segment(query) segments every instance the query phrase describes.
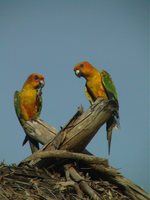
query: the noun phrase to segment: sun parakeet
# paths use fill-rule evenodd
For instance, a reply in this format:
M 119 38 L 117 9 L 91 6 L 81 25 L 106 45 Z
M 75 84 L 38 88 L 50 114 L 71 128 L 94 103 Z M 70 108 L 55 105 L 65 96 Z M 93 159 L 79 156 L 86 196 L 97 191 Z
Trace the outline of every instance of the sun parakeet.
M 118 101 L 117 92 L 113 82 L 110 75 L 105 71 L 103 71 L 105 70 L 99 71 L 88 62 L 85 61 L 78 64 L 74 67 L 74 71 L 77 76 L 80 77 L 84 77 L 86 80 L 85 89 L 85 93 L 90 103 L 93 104 L 95 100 L 99 97 L 101 97 L 105 99 L 113 100 L 115 102 L 119 110 L 119 105 Z M 119 127 L 119 113 L 117 112 L 115 112 L 107 122 L 106 125 L 107 134 L 108 146 L 108 151 L 110 155 L 111 138 L 112 136 L 112 131 L 114 127 Z
M 16 91 L 14 97 L 14 104 L 16 113 L 19 120 L 23 127 L 27 120 L 28 121 L 36 119 L 39 117 L 42 107 L 42 89 L 44 85 L 44 77 L 40 74 L 31 74 L 27 79 L 24 84 L 21 90 L 22 91 Z M 23 145 L 29 140 L 32 152 L 36 150 L 34 149 L 39 149 L 38 142 L 28 136 L 26 136 L 24 142 L 23 140 Z

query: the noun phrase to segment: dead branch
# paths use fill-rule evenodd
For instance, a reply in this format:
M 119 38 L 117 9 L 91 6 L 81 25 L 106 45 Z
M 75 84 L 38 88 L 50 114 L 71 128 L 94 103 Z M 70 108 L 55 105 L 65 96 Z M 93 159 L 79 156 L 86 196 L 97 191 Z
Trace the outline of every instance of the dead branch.
M 79 184 L 79 186 L 82 190 L 84 192 L 90 197 L 90 199 L 97 200 L 101 199 L 100 198 L 96 192 L 96 191 L 93 190 L 84 179 L 84 177 L 83 179 L 73 166 L 70 167 L 68 164 L 67 169 L 68 167 L 68 171 L 72 179 Z
M 88 109 L 89 110 L 83 113 L 83 109 L 81 108 L 80 108 L 70 121 L 67 124 L 51 141 L 42 148 L 42 151 L 52 150 L 59 149 L 72 151 L 77 152 L 82 152 L 101 126 L 107 121 L 112 114 L 117 108 L 114 105 L 112 101 L 108 101 L 99 98 L 93 105 L 93 106 Z M 29 133 L 33 132 L 28 129 Z M 41 162 L 38 166 L 42 166 Z M 38 136 L 40 135 L 38 134 L 34 134 Z M 37 160 L 38 163 L 40 161 L 38 160 Z M 33 163 L 36 164 L 36 161 Z M 35 132 L 38 133 L 38 131 Z M 42 137 L 45 138 L 45 136 Z M 47 164 L 46 160 L 45 161 Z
M 73 123 L 67 125 L 54 139 L 54 140 L 49 143 L 45 146 L 44 150 L 50 150 L 58 148 L 63 150 L 67 150 L 77 152 L 82 152 L 89 143 L 94 136 L 102 125 L 109 119 L 112 114 L 117 108 L 112 101 L 107 101 L 103 99 L 100 98 L 96 100 L 96 101 L 88 110 L 81 115 L 77 116 L 76 120 L 73 121 Z M 55 140 L 60 141 L 61 141 L 60 145 L 58 147 L 55 143 Z M 62 140 L 63 137 L 63 142 Z
M 114 105 L 113 101 L 108 101 L 100 98 L 85 112 L 83 112 L 83 109 L 84 108 L 80 107 L 77 112 L 67 124 L 54 138 L 43 147 L 41 151 L 45 151 L 59 149 L 72 151 L 77 152 L 82 152 L 94 136 L 98 130 L 109 118 L 116 109 L 119 109 Z M 49 165 L 50 161 L 51 160 L 47 161 L 47 159 L 40 161 L 39 159 L 37 160 L 31 161 L 32 165 L 36 165 L 39 167 L 47 167 L 44 165 Z M 37 132 L 35 128 L 36 137 L 39 137 L 38 130 Z M 29 131 L 28 127 L 28 132 L 33 135 L 34 131 Z M 39 123 L 35 123 L 36 125 L 38 124 L 39 126 Z M 47 138 L 44 135 L 43 138 Z
M 58 131 L 53 127 L 50 125 L 49 125 L 42 120 L 40 119 L 36 119 L 38 120 L 27 121 L 23 128 L 25 129 L 25 133 L 31 138 L 37 141 L 42 144 L 45 144 L 52 140 L 56 135 Z
M 24 128 L 26 134 L 31 138 L 44 145 L 45 145 L 53 139 L 57 135 L 58 131 L 57 129 L 43 121 L 42 119 L 36 119 L 38 120 L 27 121 L 23 128 Z M 75 121 L 77 117 L 81 115 L 83 112 L 84 111 L 82 106 L 80 106 L 77 111 L 69 121 L 62 129 L 64 129 L 69 125 L 70 125 Z
M 35 153 L 30 156 L 21 162 L 24 163 L 29 162 L 29 161 L 37 159 L 50 158 L 58 158 L 67 159 L 65 158 L 69 159 L 81 161 L 85 162 L 89 164 L 96 164 L 108 166 L 108 161 L 105 159 L 94 156 L 88 155 L 81 153 L 75 153 L 64 150 L 55 150 L 51 151 L 43 151 Z

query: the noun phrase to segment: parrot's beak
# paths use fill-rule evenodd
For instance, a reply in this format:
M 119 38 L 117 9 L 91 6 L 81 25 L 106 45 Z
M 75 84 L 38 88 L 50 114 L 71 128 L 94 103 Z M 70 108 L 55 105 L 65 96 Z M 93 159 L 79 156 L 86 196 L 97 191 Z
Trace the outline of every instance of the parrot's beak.
M 75 73 L 77 77 L 81 77 L 81 75 L 82 75 L 80 70 L 74 70 Z
M 42 89 L 43 88 L 45 84 L 44 80 L 40 80 L 39 85 Z

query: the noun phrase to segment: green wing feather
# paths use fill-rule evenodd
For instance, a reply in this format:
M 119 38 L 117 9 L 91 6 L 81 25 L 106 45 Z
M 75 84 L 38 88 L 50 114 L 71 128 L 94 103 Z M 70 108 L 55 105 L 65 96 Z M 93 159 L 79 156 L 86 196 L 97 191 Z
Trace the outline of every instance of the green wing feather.
M 107 94 L 108 98 L 113 100 L 117 102 L 118 104 L 118 98 L 116 89 L 114 84 L 112 80 L 110 74 L 109 76 L 109 72 L 108 74 L 107 72 L 103 70 L 103 71 L 100 72 L 102 78 L 102 82 Z
M 108 99 L 114 100 L 117 104 L 118 108 L 119 108 L 118 98 L 116 89 L 114 84 L 112 80 L 110 75 L 107 72 L 103 70 L 103 71 L 99 73 L 101 73 L 102 81 L 104 87 L 108 97 Z M 108 148 L 108 153 L 110 154 L 111 141 L 112 137 L 112 131 L 114 127 L 119 127 L 119 114 L 117 110 L 115 113 L 114 112 L 111 118 L 107 121 L 106 126 L 107 132 Z
M 18 117 L 18 119 L 22 126 L 24 126 L 25 122 L 25 119 L 24 121 L 21 115 L 20 104 L 20 98 L 19 91 L 16 91 L 14 95 L 14 105 L 17 117 Z M 28 142 L 28 139 L 33 153 L 33 149 L 32 148 L 36 148 L 39 149 L 39 147 L 38 142 L 31 138 L 27 135 L 26 135 L 22 145 L 26 144 L 27 140 Z M 37 114 L 37 118 L 39 116 L 42 108 L 42 98 L 43 97 L 39 96 L 39 110 Z M 26 132 L 24 128 L 25 134 Z
M 18 119 L 23 126 L 25 122 L 22 118 L 20 108 L 20 100 L 19 91 L 16 91 L 14 95 L 14 105 L 17 117 L 18 117 Z
M 19 92 L 20 91 L 16 91 L 14 94 L 14 105 L 16 113 L 19 118 L 20 115 L 20 108 L 19 104 L 20 106 Z

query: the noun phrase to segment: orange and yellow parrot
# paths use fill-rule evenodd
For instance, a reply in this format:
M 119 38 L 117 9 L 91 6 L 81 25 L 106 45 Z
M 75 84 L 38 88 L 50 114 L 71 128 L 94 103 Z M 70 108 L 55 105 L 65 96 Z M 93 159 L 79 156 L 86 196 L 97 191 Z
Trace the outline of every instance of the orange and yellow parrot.
M 19 120 L 22 126 L 24 126 L 25 122 L 28 121 L 36 119 L 39 117 L 42 107 L 42 89 L 44 85 L 44 77 L 40 74 L 31 74 L 27 79 L 25 82 L 21 91 L 16 91 L 14 97 L 14 104 L 16 113 Z M 26 136 L 23 142 L 23 145 L 29 140 L 32 152 L 33 152 L 37 149 L 39 149 L 38 142 L 28 136 Z
M 110 100 L 112 100 L 115 102 L 119 110 L 119 106 L 118 99 L 116 89 L 110 75 L 105 71 L 104 70 L 100 71 L 99 71 L 88 62 L 86 61 L 78 64 L 74 67 L 74 71 L 75 73 L 78 77 L 84 77 L 86 80 L 85 89 L 85 93 L 87 98 L 91 104 L 93 104 L 95 100 L 99 97 Z M 111 137 L 112 139 L 112 131 L 114 127 L 119 127 L 119 113 L 117 112 L 115 112 L 107 122 L 106 125 L 107 134 L 108 146 L 108 151 L 110 155 Z

